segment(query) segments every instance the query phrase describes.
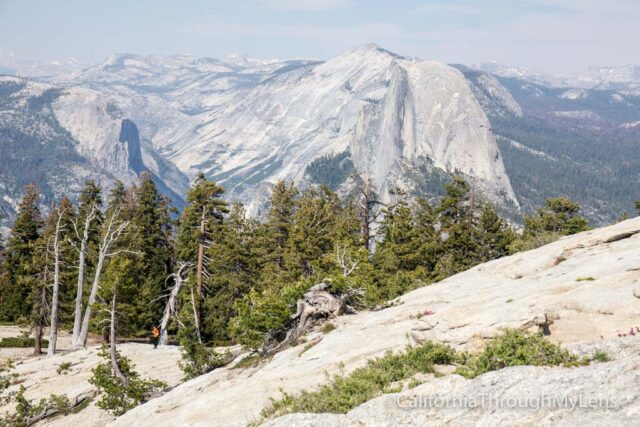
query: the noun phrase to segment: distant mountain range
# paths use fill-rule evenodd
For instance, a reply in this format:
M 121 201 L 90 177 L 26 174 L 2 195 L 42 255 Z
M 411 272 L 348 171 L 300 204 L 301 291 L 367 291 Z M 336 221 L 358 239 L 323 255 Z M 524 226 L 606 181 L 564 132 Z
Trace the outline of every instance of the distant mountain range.
M 490 73 L 503 78 L 515 78 L 550 87 L 611 90 L 640 90 L 640 66 L 636 65 L 614 66 L 593 66 L 583 73 L 563 76 L 538 72 L 526 68 L 506 65 L 495 62 L 489 62 L 470 66 L 471 68 Z
M 374 45 L 364 45 L 328 61 L 298 60 L 257 60 L 236 55 L 222 60 L 184 55 L 167 57 L 125 54 L 113 55 L 103 63 L 85 67 L 73 60 L 38 64 L 0 52 L 0 72 L 21 77 L 0 77 L 0 208 L 5 214 L 4 225 L 13 217 L 25 183 L 35 181 L 45 193 L 45 204 L 65 193 L 77 194 L 83 180 L 91 176 L 109 187 L 116 178 L 131 183 L 142 170 L 149 170 L 164 193 L 181 206 L 190 179 L 201 171 L 227 188 L 230 198 L 244 202 L 254 216 L 263 213 L 271 186 L 279 179 L 293 179 L 302 186 L 322 182 L 343 193 L 352 191 L 357 181 L 371 179 L 384 201 L 392 201 L 398 188 L 412 195 L 438 196 L 442 182 L 452 173 L 465 175 L 475 189 L 516 220 L 549 197 L 564 194 L 579 200 L 594 223 L 608 222 L 632 207 L 632 201 L 639 197 L 640 76 L 637 67 L 599 68 L 575 78 L 558 78 L 493 63 L 472 68 L 403 57 Z

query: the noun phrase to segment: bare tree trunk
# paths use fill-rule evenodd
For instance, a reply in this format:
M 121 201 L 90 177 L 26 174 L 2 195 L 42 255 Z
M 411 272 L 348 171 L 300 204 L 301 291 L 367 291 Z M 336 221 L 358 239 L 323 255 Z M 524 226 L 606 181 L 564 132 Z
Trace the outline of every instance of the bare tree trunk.
M 86 347 L 93 304 L 95 303 L 100 285 L 100 278 L 104 264 L 106 258 L 113 256 L 124 250 L 117 251 L 113 253 L 109 253 L 110 247 L 117 241 L 128 226 L 130 222 L 126 221 L 121 223 L 116 226 L 117 218 L 119 211 L 115 210 L 111 215 L 108 221 L 107 229 L 99 248 L 98 262 L 95 273 L 87 305 L 83 319 L 81 329 L 78 338 L 74 344 L 74 348 Z
M 96 300 L 99 288 L 100 278 L 105 258 L 105 253 L 101 250 L 99 254 L 99 257 L 90 294 L 82 321 L 81 329 L 77 340 L 74 345 L 75 348 L 86 347 L 90 320 L 92 312 L 92 307 Z
M 177 296 L 185 280 L 184 280 L 182 275 L 185 268 L 189 266 L 188 264 L 183 264 L 179 266 L 178 273 L 174 274 L 175 282 L 166 305 L 161 322 L 160 333 L 160 339 L 159 341 L 160 345 L 168 345 L 168 326 L 171 316 L 175 314 L 175 307 Z
M 379 207 L 383 205 L 383 203 L 379 201 L 375 193 L 373 182 L 369 179 L 365 179 L 364 186 L 359 188 L 360 196 L 359 204 L 360 210 L 361 227 L 363 239 L 363 245 L 372 256 L 373 248 L 374 231 L 373 228 L 380 215 L 380 211 Z
M 43 286 L 41 293 L 41 300 L 39 309 L 38 318 L 34 331 L 34 355 L 40 355 L 42 352 L 42 346 L 41 346 L 44 329 L 44 322 L 46 306 L 46 287 Z
M 80 334 L 82 314 L 82 305 L 84 285 L 85 276 L 86 248 L 89 237 L 89 231 L 91 223 L 95 216 L 96 206 L 93 205 L 85 221 L 84 228 L 79 251 L 78 276 L 76 296 L 75 305 L 74 324 L 72 338 L 72 343 L 76 343 Z M 76 228 L 76 234 L 79 238 L 77 227 Z
M 77 286 L 75 306 L 74 323 L 72 338 L 72 342 L 77 342 L 80 332 L 83 306 L 82 301 L 83 297 L 85 268 L 85 261 L 86 241 L 82 240 L 79 258 L 79 268 Z
M 61 220 L 64 212 L 58 210 L 58 216 L 55 233 L 54 244 L 54 278 L 51 309 L 50 332 L 49 345 L 48 343 L 47 355 L 51 356 L 55 354 L 57 342 L 58 322 L 59 291 L 60 283 L 60 242 Z
M 203 205 L 200 226 L 200 236 L 198 249 L 197 272 L 197 293 L 200 298 L 203 298 L 203 282 L 202 278 L 203 274 L 203 268 L 205 232 L 206 207 Z
M 200 322 L 198 310 L 196 306 L 195 298 L 194 294 L 193 287 L 191 287 L 191 300 L 193 311 L 194 317 L 194 321 L 196 333 L 198 340 L 199 343 L 202 344 L 202 341 L 200 329 Z
M 41 288 L 40 299 L 40 303 L 38 308 L 38 313 L 36 323 L 34 330 L 34 355 L 39 355 L 42 353 L 41 344 L 43 334 L 46 305 L 46 289 L 48 278 L 48 253 L 49 255 L 48 246 L 45 249 L 45 260 L 43 276 L 43 284 Z
M 118 364 L 117 358 L 116 343 L 116 322 L 115 318 L 116 310 L 116 290 L 114 289 L 113 295 L 111 303 L 111 307 L 110 338 L 109 336 L 110 344 L 110 355 L 113 373 L 116 376 L 123 386 L 127 386 L 129 382 L 122 372 Z

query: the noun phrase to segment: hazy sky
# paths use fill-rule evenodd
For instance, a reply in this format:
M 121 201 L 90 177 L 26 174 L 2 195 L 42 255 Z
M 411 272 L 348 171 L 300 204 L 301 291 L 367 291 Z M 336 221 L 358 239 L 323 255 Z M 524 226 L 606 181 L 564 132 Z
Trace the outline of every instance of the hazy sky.
M 190 53 L 202 56 L 223 57 L 234 52 L 260 57 L 290 58 L 297 57 L 329 58 L 362 43 L 373 42 L 401 54 L 452 63 L 476 63 L 492 60 L 558 73 L 578 72 L 592 64 L 621 65 L 640 62 L 640 0 L 294 0 L 231 0 L 225 1 L 181 0 L 0 0 L 0 50 L 13 52 L 20 57 L 44 60 L 73 56 L 85 62 L 99 62 L 113 52 L 153 53 L 160 54 Z

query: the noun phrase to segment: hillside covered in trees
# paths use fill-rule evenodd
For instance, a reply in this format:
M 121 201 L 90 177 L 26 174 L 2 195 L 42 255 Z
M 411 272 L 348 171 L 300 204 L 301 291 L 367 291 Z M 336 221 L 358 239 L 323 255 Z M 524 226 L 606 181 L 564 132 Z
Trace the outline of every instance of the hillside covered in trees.
M 105 338 L 109 337 L 108 306 L 113 303 L 119 316 L 117 335 L 131 337 L 147 337 L 154 326 L 161 328 L 162 343 L 175 335 L 196 360 L 206 345 L 238 344 L 266 351 L 284 338 L 299 299 L 315 284 L 324 283 L 330 295 L 340 296 L 353 310 L 373 309 L 410 290 L 518 250 L 531 248 L 587 228 L 586 220 L 579 215 L 579 206 L 564 198 L 550 200 L 534 216 L 525 218 L 525 230 L 519 234 L 501 220 L 492 204 L 481 202 L 462 179 L 456 178 L 445 186 L 445 194 L 435 206 L 420 198 L 412 200 L 399 193 L 394 204 L 382 205 L 370 185 L 363 184 L 355 197 L 343 201 L 327 187 L 312 187 L 301 193 L 293 183 L 279 182 L 271 194 L 269 211 L 263 222 L 246 217 L 242 205 L 226 203 L 223 188 L 201 176 L 196 179 L 188 195 L 188 205 L 178 218 L 149 175 L 143 174 L 137 185 L 127 188 L 120 184 L 106 194 L 93 182 L 88 180 L 76 207 L 67 198 L 52 206 L 45 218 L 40 211 L 38 188 L 29 186 L 8 239 L 3 243 L 0 270 L 1 321 L 34 325 L 37 352 L 44 327 L 52 324 L 71 329 L 75 347 L 85 347 L 89 332 Z M 49 344 L 55 352 L 54 326 Z

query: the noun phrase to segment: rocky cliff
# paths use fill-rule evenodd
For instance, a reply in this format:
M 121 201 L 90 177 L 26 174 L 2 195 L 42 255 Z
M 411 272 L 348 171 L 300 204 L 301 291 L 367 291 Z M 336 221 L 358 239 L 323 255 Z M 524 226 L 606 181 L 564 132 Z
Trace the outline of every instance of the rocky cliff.
M 390 201 L 392 190 L 398 187 L 415 194 L 422 194 L 432 178 L 429 173 L 462 173 L 474 182 L 476 189 L 500 205 L 517 212 L 518 206 L 487 118 L 462 74 L 454 68 L 447 65 L 400 56 L 374 45 L 364 45 L 327 61 L 264 61 L 231 59 L 227 61 L 181 56 L 165 58 L 131 55 L 114 55 L 104 63 L 58 80 L 60 84 L 79 90 L 98 93 L 132 119 L 160 153 L 192 178 L 200 171 L 225 186 L 231 198 L 246 202 L 251 213 L 259 215 L 271 185 L 279 179 L 294 180 L 303 185 L 313 182 L 306 170 L 314 160 L 327 155 L 340 155 L 350 158 L 360 178 L 373 180 L 384 201 Z M 342 188 L 347 192 L 354 182 L 344 179 Z

